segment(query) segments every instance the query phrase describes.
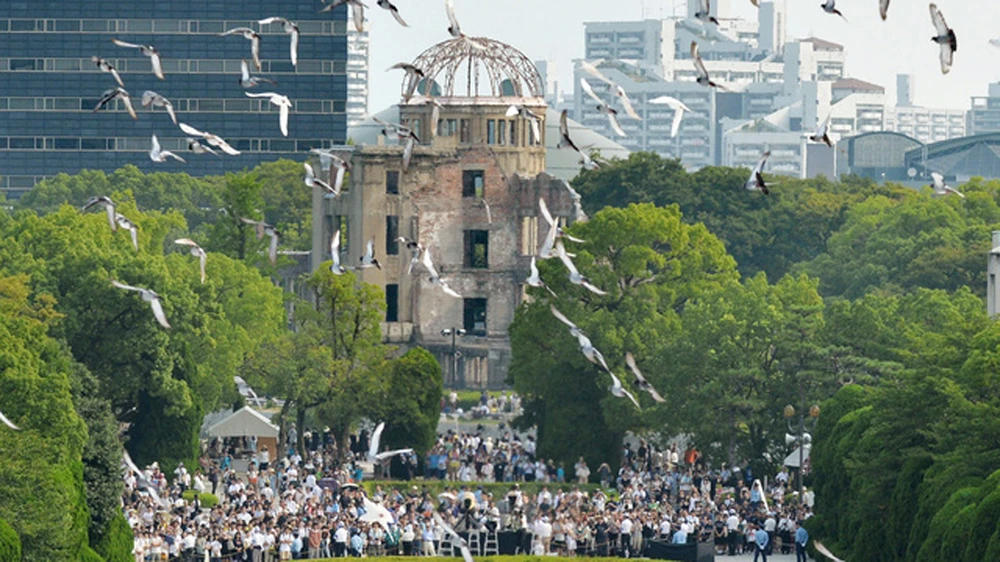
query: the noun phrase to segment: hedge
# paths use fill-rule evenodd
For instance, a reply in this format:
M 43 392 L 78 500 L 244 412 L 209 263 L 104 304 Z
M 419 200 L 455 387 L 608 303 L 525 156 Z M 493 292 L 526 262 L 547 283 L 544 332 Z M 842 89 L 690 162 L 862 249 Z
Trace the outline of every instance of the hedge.
M 188 490 L 183 492 L 182 497 L 184 500 L 189 502 L 194 500 L 196 496 L 200 499 L 201 507 L 210 509 L 218 505 L 219 501 L 218 497 L 209 493 L 203 493 L 199 494 L 193 490 Z
M 17 534 L 11 526 L 4 520 L 0 518 L 0 562 L 20 562 L 21 558 L 21 543 Z
M 103 558 L 92 549 L 88 546 L 84 545 L 80 551 L 77 562 L 106 562 Z
M 506 495 L 515 483 L 508 483 L 462 482 L 434 480 L 392 481 L 375 481 L 364 481 L 362 484 L 368 494 L 372 494 L 377 486 L 381 486 L 383 491 L 398 490 L 405 494 L 409 492 L 414 485 L 422 492 L 426 488 L 434 497 L 443 492 L 446 488 L 460 490 L 462 486 L 468 486 L 470 490 L 474 491 L 481 487 L 483 491 L 493 493 L 495 502 Z M 560 483 L 518 482 L 518 485 L 523 492 L 535 497 L 544 487 L 548 487 L 549 491 L 554 493 L 560 489 L 568 491 L 578 487 L 584 492 L 591 494 L 601 489 L 600 484 L 578 484 L 567 482 Z M 611 492 L 605 492 L 610 496 Z
M 134 547 L 134 538 L 132 530 L 124 516 L 120 514 L 109 521 L 101 541 L 94 548 L 107 562 L 134 562 L 132 551 Z

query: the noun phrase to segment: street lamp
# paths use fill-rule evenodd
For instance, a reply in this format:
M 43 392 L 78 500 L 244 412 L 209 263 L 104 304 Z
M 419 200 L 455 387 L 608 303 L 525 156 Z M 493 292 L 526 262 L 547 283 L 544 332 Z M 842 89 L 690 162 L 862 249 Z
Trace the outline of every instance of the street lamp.
M 451 372 L 452 382 L 458 386 L 457 366 L 458 360 L 461 354 L 456 347 L 456 337 L 464 337 L 466 334 L 466 330 L 461 328 L 452 327 L 441 330 L 441 336 L 446 337 L 451 336 L 451 344 L 452 366 Z
M 789 433 L 786 437 L 786 444 L 796 443 L 799 449 L 798 484 L 798 496 L 800 505 L 803 505 L 803 498 L 804 446 L 811 443 L 812 438 L 811 434 L 806 431 L 806 420 L 807 414 L 811 421 L 810 431 L 815 429 L 820 413 L 820 409 L 818 405 L 812 405 L 807 412 L 798 413 L 798 426 L 797 430 L 792 427 L 792 420 L 796 415 L 796 408 L 790 404 L 784 408 L 784 414 Z

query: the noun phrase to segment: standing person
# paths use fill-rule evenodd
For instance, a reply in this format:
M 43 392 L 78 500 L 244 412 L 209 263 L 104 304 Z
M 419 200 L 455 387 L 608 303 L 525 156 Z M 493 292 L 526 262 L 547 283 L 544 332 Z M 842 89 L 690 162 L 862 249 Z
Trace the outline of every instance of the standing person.
M 802 525 L 802 521 L 796 521 L 795 526 L 795 540 L 796 562 L 807 562 L 806 548 L 809 538 L 808 532 Z
M 762 557 L 762 562 L 767 562 L 767 553 L 769 542 L 769 537 L 767 532 L 763 530 L 760 526 L 755 524 L 753 527 L 754 529 L 754 542 L 755 546 L 754 557 L 754 562 L 757 562 L 758 556 Z

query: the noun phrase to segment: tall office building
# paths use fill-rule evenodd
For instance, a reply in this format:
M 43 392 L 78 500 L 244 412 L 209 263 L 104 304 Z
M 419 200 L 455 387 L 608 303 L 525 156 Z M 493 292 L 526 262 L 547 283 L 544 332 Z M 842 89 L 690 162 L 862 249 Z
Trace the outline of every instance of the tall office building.
M 968 134 L 972 135 L 985 133 L 1000 132 L 1000 82 L 990 83 L 988 89 L 988 96 L 972 96 L 971 101 L 971 107 L 968 113 Z
M 359 33 L 353 25 L 348 27 L 347 88 L 346 110 L 348 126 L 354 126 L 362 122 L 368 113 L 369 93 L 369 69 L 370 59 L 369 48 L 370 36 L 367 28 Z
M 911 74 L 897 74 L 896 81 L 896 95 L 897 99 L 896 103 L 897 107 L 912 107 L 914 104 L 914 99 L 916 94 L 915 87 L 915 75 Z
M 183 0 L 164 2 L 132 2 L 101 0 L 79 0 L 71 2 L 0 1 L 0 168 L 0 189 L 15 198 L 41 179 L 61 172 L 74 173 L 86 168 L 111 171 L 130 163 L 145 171 L 158 170 L 203 175 L 238 170 L 283 157 L 294 157 L 316 147 L 346 142 L 347 52 L 347 10 L 344 6 L 320 15 L 315 0 L 261 0 L 250 2 L 227 2 Z M 220 157 L 188 153 L 186 137 L 162 109 L 143 109 L 140 101 L 145 90 L 155 91 L 171 100 L 179 121 L 223 137 L 243 155 Z M 248 27 L 260 32 L 260 69 L 252 73 L 276 81 L 247 91 L 239 84 L 241 59 L 251 59 L 251 42 L 239 35 L 218 36 L 235 27 Z M 103 92 L 118 85 L 110 73 L 101 72 L 90 57 L 100 56 L 116 67 L 138 113 L 138 120 L 131 119 L 121 102 L 113 102 L 102 112 L 93 111 Z M 265 99 L 250 99 L 244 92 L 279 92 L 293 101 L 287 138 L 280 133 L 278 109 Z M 290 62 L 290 38 L 279 24 L 259 25 L 257 20 L 276 15 L 297 22 L 300 33 L 297 67 Z M 154 46 L 162 57 L 164 81 L 151 73 L 151 60 L 136 49 L 117 47 L 110 39 Z M 154 164 L 147 155 L 155 133 L 164 149 L 178 152 L 189 161 Z

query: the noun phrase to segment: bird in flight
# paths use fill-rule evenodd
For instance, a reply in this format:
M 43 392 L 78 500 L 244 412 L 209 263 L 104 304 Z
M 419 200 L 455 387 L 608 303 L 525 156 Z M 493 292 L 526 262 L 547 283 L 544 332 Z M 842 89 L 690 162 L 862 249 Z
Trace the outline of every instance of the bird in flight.
M 148 152 L 150 157 L 153 162 L 162 163 L 167 161 L 168 157 L 171 157 L 183 163 L 187 163 L 184 159 L 170 151 L 162 149 L 156 135 L 154 133 L 151 140 L 151 150 Z
M 175 244 L 189 246 L 191 255 L 199 258 L 200 266 L 200 276 L 202 285 L 205 281 L 206 277 L 205 267 L 206 269 L 207 253 L 195 242 L 188 238 L 175 239 Z
M 608 294 L 591 283 L 589 279 L 581 275 L 566 252 L 564 245 L 560 241 L 556 243 L 556 250 L 560 259 L 569 271 L 569 279 L 571 283 L 581 286 L 598 295 L 604 295 Z
M 699 9 L 695 12 L 694 17 L 698 20 L 704 23 L 713 23 L 719 26 L 719 22 L 715 17 L 710 14 L 710 0 L 699 0 Z
M 128 113 L 135 120 L 139 119 L 131 102 L 130 95 L 128 91 L 121 87 L 107 90 L 103 94 L 94 110 L 95 113 L 104 108 L 107 104 L 116 99 L 120 99 L 123 103 Z
M 340 275 L 346 272 L 346 268 L 341 265 L 340 256 L 340 241 L 341 235 L 340 230 L 337 230 L 331 238 L 331 254 L 332 258 L 331 271 L 334 275 Z
M 944 196 L 950 194 L 954 194 L 964 198 L 966 197 L 961 193 L 955 189 L 947 185 L 942 174 L 935 172 L 931 172 L 932 182 L 931 186 L 936 195 Z
M 219 148 L 224 152 L 231 155 L 241 155 L 240 151 L 236 150 L 220 137 L 212 133 L 200 131 L 182 122 L 179 124 L 179 128 L 188 135 L 203 138 L 211 145 Z
M 449 22 L 448 32 L 454 39 L 461 39 L 466 42 L 469 46 L 478 50 L 484 50 L 485 46 L 477 41 L 470 38 L 462 32 L 456 15 L 453 0 L 445 0 L 446 11 Z
M 360 0 L 335 0 L 320 10 L 320 13 L 328 12 L 341 5 L 346 4 L 350 5 L 353 21 L 357 32 L 361 34 L 364 30 L 364 10 L 367 6 Z
M 536 261 L 536 257 L 532 256 L 530 264 L 530 276 L 526 279 L 525 283 L 530 286 L 538 288 L 544 288 L 555 297 L 557 296 L 553 290 L 540 278 L 540 273 L 537 267 Z
M 843 18 L 846 23 L 847 19 L 835 6 L 836 0 L 826 0 L 826 2 L 821 5 L 822 9 L 827 13 L 837 15 Z
M 404 27 L 408 27 L 408 25 L 401 16 L 397 7 L 388 0 L 377 0 L 377 5 L 382 8 L 389 11 L 395 19 L 400 25 Z
M 671 129 L 671 137 L 676 137 L 685 111 L 691 112 L 692 110 L 679 100 L 673 97 L 665 95 L 649 100 L 649 104 L 661 105 L 666 105 L 674 110 L 674 114 Z
M 241 59 L 241 77 L 239 81 L 240 85 L 244 88 L 247 89 L 258 86 L 262 81 L 273 85 L 277 85 L 276 81 L 266 78 L 251 75 L 249 65 L 246 59 Z
M 286 96 L 271 92 L 257 93 L 245 92 L 246 96 L 254 98 L 267 98 L 269 102 L 279 108 L 279 128 L 284 136 L 288 136 L 288 128 L 289 112 L 292 107 L 292 102 Z
M 618 112 L 598 97 L 590 85 L 585 78 L 581 77 L 580 80 L 581 87 L 586 94 L 598 103 L 597 110 L 599 113 L 607 115 L 612 129 L 620 136 L 625 137 L 627 135 L 620 125 L 617 117 Z
M 115 219 L 118 227 L 130 232 L 131 239 L 135 250 L 138 251 L 138 226 L 126 217 L 119 213 L 115 213 Z
M 619 85 L 600 72 L 596 66 L 586 61 L 580 61 L 581 68 L 583 69 L 599 80 L 609 85 L 613 93 L 620 101 L 627 114 L 634 119 L 641 120 L 641 118 L 635 110 L 625 90 Z
M 96 205 L 100 205 L 105 209 L 112 232 L 117 232 L 117 223 L 115 219 L 116 215 L 115 206 L 114 202 L 107 196 L 97 196 L 89 199 L 87 203 L 81 208 L 81 212 L 85 212 L 92 207 Z
M 251 225 L 255 227 L 257 239 L 260 240 L 266 235 L 270 237 L 270 241 L 268 251 L 269 260 L 272 266 L 276 265 L 277 251 L 277 247 L 279 242 L 280 232 L 274 226 L 263 221 L 258 221 L 241 217 L 240 219 L 243 223 Z
M 121 87 L 125 86 L 115 67 L 107 60 L 97 56 L 92 56 L 91 59 L 98 67 L 103 72 L 110 73 Z
M 631 352 L 626 352 L 626 363 L 635 376 L 635 383 L 637 387 L 649 393 L 654 400 L 659 403 L 663 403 L 666 401 L 645 378 L 637 367 L 635 359 Z
M 449 286 L 447 282 L 441 278 L 434 266 L 431 258 L 429 249 L 425 249 L 422 253 L 422 263 L 423 265 L 430 275 L 429 280 L 431 284 L 439 287 L 447 294 L 456 298 L 462 298 L 462 296 Z
M 258 24 L 265 25 L 275 23 L 280 23 L 284 31 L 290 35 L 290 59 L 293 66 L 297 66 L 298 48 L 299 38 L 300 34 L 299 29 L 296 23 L 281 17 L 269 17 L 258 21 Z
M 151 106 L 156 107 L 164 107 L 175 125 L 178 123 L 172 103 L 165 97 L 153 91 L 147 90 L 142 94 L 142 106 L 147 107 Z
M 21 429 L 14 424 L 11 420 L 4 415 L 3 412 L 0 412 L 0 422 L 1 422 L 8 427 L 13 430 L 18 431 Z
M 933 2 L 929 6 L 931 18 L 936 31 L 937 35 L 931 38 L 932 41 L 940 45 L 940 61 L 942 74 L 947 74 L 952 66 L 954 53 L 957 51 L 957 41 L 955 33 L 947 24 L 941 12 Z
M 262 68 L 259 56 L 260 48 L 260 35 L 255 31 L 247 27 L 237 27 L 218 34 L 221 36 L 225 36 L 237 34 L 250 41 L 251 43 L 251 53 L 253 62 L 255 67 L 258 71 Z
M 424 73 L 420 68 L 408 63 L 401 62 L 393 65 L 386 71 L 390 71 L 396 69 L 400 69 L 404 71 L 408 80 L 407 92 L 404 95 L 404 101 L 409 101 L 412 97 L 421 79 L 424 79 Z
M 154 290 L 127 285 L 112 279 L 113 286 L 120 289 L 139 293 L 144 301 L 149 302 L 155 317 L 158 323 L 165 328 L 170 329 L 171 327 L 167 320 L 162 307 L 162 299 Z
M 815 134 L 809 136 L 809 140 L 813 142 L 819 143 L 821 142 L 832 148 L 833 144 L 828 135 L 828 130 L 831 117 L 828 115 Z
M 339 187 L 332 186 L 316 177 L 312 166 L 308 163 L 303 163 L 306 175 L 305 174 L 304 183 L 309 187 L 318 187 L 323 188 L 326 192 L 338 197 L 340 193 Z
M 369 239 L 366 245 L 366 251 L 364 255 L 359 258 L 360 264 L 357 269 L 364 269 L 374 267 L 380 270 L 382 269 L 381 265 L 374 255 L 374 239 Z
M 766 185 L 762 174 L 766 161 L 770 154 L 770 151 L 765 151 L 758 163 L 753 170 L 744 187 L 748 190 L 755 191 L 761 191 L 764 195 L 769 195 L 769 191 Z
M 119 47 L 138 49 L 144 55 L 150 59 L 153 73 L 159 80 L 164 80 L 165 78 L 162 68 L 161 56 L 154 46 L 133 44 L 116 39 L 112 39 L 112 42 Z
M 698 75 L 696 80 L 698 84 L 719 89 L 726 90 L 726 88 L 719 84 L 711 80 L 706 67 L 699 53 L 698 43 L 692 40 L 690 48 L 692 58 L 696 71 Z

